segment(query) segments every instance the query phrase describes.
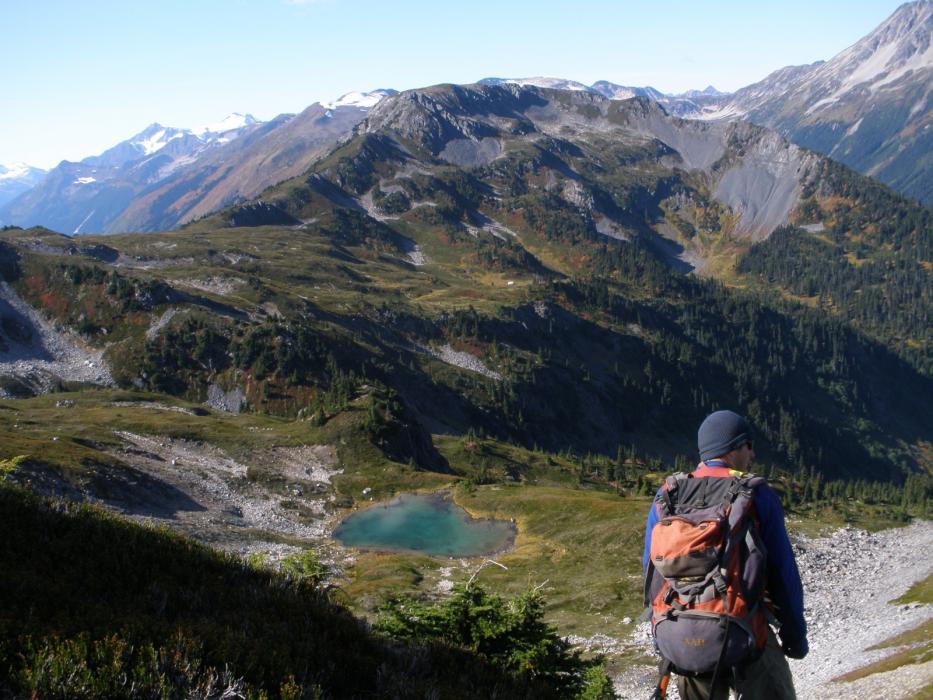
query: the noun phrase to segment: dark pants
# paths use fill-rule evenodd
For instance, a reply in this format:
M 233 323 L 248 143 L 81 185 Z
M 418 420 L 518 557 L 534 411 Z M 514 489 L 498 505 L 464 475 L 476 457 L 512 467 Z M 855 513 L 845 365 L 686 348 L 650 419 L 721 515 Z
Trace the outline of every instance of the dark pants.
M 727 700 L 730 688 L 735 689 L 738 700 L 797 700 L 790 668 L 773 632 L 769 632 L 766 648 L 760 658 L 739 670 L 738 677 L 733 677 L 731 669 L 723 669 L 715 689 L 711 688 L 712 677 L 677 677 L 677 685 L 682 700 Z

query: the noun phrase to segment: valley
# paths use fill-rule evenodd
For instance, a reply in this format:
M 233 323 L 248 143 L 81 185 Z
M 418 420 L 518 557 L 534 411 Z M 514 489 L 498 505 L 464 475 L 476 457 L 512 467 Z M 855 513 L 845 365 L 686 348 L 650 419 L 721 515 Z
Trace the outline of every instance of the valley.
M 242 396 L 237 408 L 327 420 L 366 385 L 388 455 L 424 467 L 443 468 L 427 434 L 462 434 L 471 428 L 527 448 L 609 455 L 634 447 L 643 461 L 687 459 L 694 449 L 688 429 L 717 404 L 738 403 L 761 427 L 763 460 L 791 471 L 812 466 L 828 478 L 903 475 L 926 465 L 929 369 L 930 213 L 810 154 L 791 181 L 765 154 L 797 152 L 761 129 L 700 126 L 672 118 L 638 98 L 625 102 L 525 88 L 439 88 L 402 94 L 376 106 L 360 133 L 303 176 L 276 185 L 254 203 L 233 206 L 172 233 L 72 239 L 41 229 L 7 229 L 3 238 L 10 290 L 101 355 L 116 383 L 202 401 L 210 395 Z M 419 136 L 438 133 L 451 142 L 482 133 L 496 133 L 502 153 L 486 165 L 454 166 L 436 155 L 447 147 Z M 757 167 L 793 197 L 779 214 L 762 208 L 770 194 L 729 190 Z M 7 347 L 24 353 L 40 329 L 18 333 L 11 315 Z M 374 219 L 357 201 L 367 197 L 394 212 Z M 744 340 L 724 348 L 713 339 L 731 335 L 730 326 L 741 326 Z M 708 267 L 703 277 L 682 274 L 690 256 Z M 918 391 L 892 392 L 894 377 Z M 782 222 L 791 224 L 766 238 L 758 233 Z M 684 151 L 658 147 L 662 135 Z

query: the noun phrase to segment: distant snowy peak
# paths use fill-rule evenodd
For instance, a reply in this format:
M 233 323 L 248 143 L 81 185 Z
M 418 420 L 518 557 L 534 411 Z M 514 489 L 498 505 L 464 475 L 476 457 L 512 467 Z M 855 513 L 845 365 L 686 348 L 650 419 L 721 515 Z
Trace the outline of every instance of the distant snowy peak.
M 39 180 L 47 171 L 34 167 L 22 162 L 13 162 L 15 163 L 4 164 L 0 163 L 0 180 Z
M 711 85 L 702 90 L 691 90 L 674 96 L 680 98 L 716 97 L 727 95 L 729 93 L 723 93 Z
M 385 97 L 398 94 L 396 90 L 390 89 L 379 89 L 369 92 L 362 92 L 356 91 L 345 94 L 333 101 L 322 104 L 322 107 L 329 110 L 344 107 L 352 107 L 364 109 L 370 109 Z
M 619 85 L 608 81 L 603 80 L 597 82 L 592 85 L 592 89 L 601 94 L 611 99 L 629 99 L 639 95 L 641 89 L 637 88 Z
M 846 82 L 850 85 L 872 80 L 883 75 L 883 82 L 890 82 L 908 71 L 933 67 L 933 2 L 927 1 L 904 4 L 873 32 L 840 54 L 829 63 L 844 67 L 856 67 L 855 71 L 848 76 Z
M 717 97 L 727 94 L 721 92 L 710 86 L 702 90 L 692 90 L 679 95 L 672 95 L 664 93 L 650 86 L 643 87 L 627 86 L 618 84 L 605 80 L 598 81 L 589 86 L 577 81 L 559 78 L 543 77 L 534 77 L 530 78 L 486 78 L 477 82 L 486 85 L 497 85 L 510 84 L 572 91 L 596 93 L 614 100 L 622 100 L 637 97 L 645 97 L 663 103 L 672 100 L 706 97 Z
M 0 164 L 0 207 L 40 183 L 46 175 L 48 171 L 20 162 Z M 10 223 L 4 217 L 0 215 L 0 223 Z
M 237 132 L 245 128 L 259 123 L 253 116 L 248 114 L 232 113 L 223 119 L 194 129 L 170 127 L 165 127 L 158 123 L 153 123 L 141 132 L 128 140 L 129 145 L 133 147 L 142 155 L 151 155 L 160 151 L 172 142 L 184 138 L 194 138 L 201 142 L 210 143 L 215 141 L 226 142 L 235 137 Z
M 614 100 L 618 100 L 629 99 L 635 97 L 647 97 L 656 101 L 661 101 L 669 96 L 652 87 L 640 87 L 624 86 L 604 80 L 594 82 L 590 89 L 604 96 Z
M 129 140 L 130 145 L 134 147 L 144 155 L 150 155 L 162 149 L 171 141 L 185 136 L 187 130 L 168 127 L 164 127 L 157 123 L 154 123 Z
M 830 59 L 807 65 L 789 66 L 775 71 L 759 82 L 742 88 L 730 96 L 711 96 L 698 101 L 695 109 L 682 111 L 679 116 L 695 119 L 712 120 L 751 118 L 772 126 L 769 119 L 788 111 L 788 105 L 795 105 L 806 119 L 816 119 L 825 114 L 843 109 L 849 104 L 865 105 L 872 101 L 891 98 L 892 91 L 906 80 L 910 83 L 928 81 L 933 73 L 933 0 L 920 0 L 903 4 L 872 32 Z
M 576 81 L 558 78 L 545 77 L 539 76 L 540 77 L 518 78 L 496 78 L 492 77 L 483 79 L 477 82 L 481 84 L 492 85 L 514 84 L 515 85 L 564 90 L 593 92 L 592 88 Z

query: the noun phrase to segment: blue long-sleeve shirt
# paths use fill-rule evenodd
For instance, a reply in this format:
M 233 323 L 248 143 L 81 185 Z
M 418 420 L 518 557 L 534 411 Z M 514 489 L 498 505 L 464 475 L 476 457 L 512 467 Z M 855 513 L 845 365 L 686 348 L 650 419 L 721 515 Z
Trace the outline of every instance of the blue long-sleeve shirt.
M 798 648 L 805 644 L 807 631 L 803 610 L 803 590 L 799 572 L 786 530 L 783 509 L 776 493 L 766 484 L 762 484 L 754 489 L 753 501 L 758 520 L 759 532 L 767 552 L 766 580 L 768 593 L 775 606 L 775 614 L 781 624 L 780 634 L 783 641 Z M 651 544 L 651 533 L 654 526 L 660 519 L 656 498 L 648 512 L 643 559 L 643 568 L 647 570 Z M 697 477 L 725 477 L 738 475 L 722 462 L 701 464 L 693 474 Z

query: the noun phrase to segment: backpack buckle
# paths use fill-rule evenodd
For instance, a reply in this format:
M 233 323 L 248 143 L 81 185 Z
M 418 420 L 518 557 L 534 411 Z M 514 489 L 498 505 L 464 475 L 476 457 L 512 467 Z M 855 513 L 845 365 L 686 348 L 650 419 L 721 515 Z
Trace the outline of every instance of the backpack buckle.
M 728 587 L 722 571 L 721 569 L 717 569 L 713 572 L 712 581 L 717 591 L 721 596 L 725 595 Z

